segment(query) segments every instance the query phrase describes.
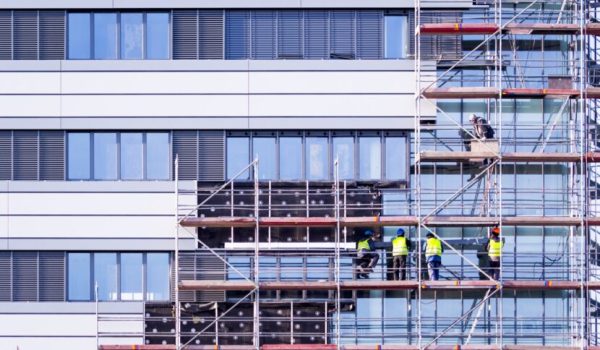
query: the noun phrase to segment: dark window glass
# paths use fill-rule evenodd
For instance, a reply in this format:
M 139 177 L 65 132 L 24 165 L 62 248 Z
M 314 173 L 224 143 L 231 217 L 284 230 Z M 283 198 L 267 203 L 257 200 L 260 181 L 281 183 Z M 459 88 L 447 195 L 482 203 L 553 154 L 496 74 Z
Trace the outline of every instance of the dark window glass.
M 92 293 L 91 292 L 91 284 L 90 253 L 68 253 L 68 301 L 87 301 L 91 300 Z
M 387 137 L 386 140 L 385 156 L 386 166 L 386 178 L 390 180 L 406 179 L 406 138 L 402 137 Z
M 258 157 L 259 161 L 259 179 L 276 179 L 276 139 L 273 137 L 255 137 L 253 140 L 253 152 L 255 157 Z
M 386 16 L 384 24 L 385 30 L 385 58 L 405 58 L 408 50 L 407 29 L 407 16 Z
M 169 13 L 148 13 L 147 16 L 146 39 L 146 59 L 169 59 Z
M 354 179 L 354 141 L 353 137 L 333 137 L 333 154 L 334 160 L 337 156 L 339 163 L 338 167 L 339 171 L 339 179 Z
M 118 293 L 117 288 L 117 253 L 94 253 L 94 275 L 95 283 L 97 283 L 98 289 L 98 300 L 102 301 L 113 300 L 117 300 Z
M 146 163 L 147 173 L 147 179 L 152 180 L 169 180 L 169 169 L 170 165 L 169 160 L 169 133 L 148 133 L 146 137 L 146 143 L 147 145 L 146 149 L 147 159 Z
M 94 133 L 94 179 L 105 180 L 113 180 L 117 178 L 117 133 Z
M 91 45 L 90 41 L 91 35 L 91 15 L 88 13 L 68 13 L 68 59 L 91 59 Z
M 117 59 L 117 13 L 94 13 L 94 59 Z
M 249 144 L 249 138 L 245 137 L 229 137 L 227 140 L 227 178 L 230 179 L 243 169 L 250 163 Z M 240 179 L 249 179 L 249 172 L 246 171 L 237 178 Z
M 359 137 L 359 165 L 360 163 L 359 171 L 360 179 L 369 180 L 381 179 L 381 142 L 379 137 Z
M 121 59 L 143 59 L 143 13 L 122 13 L 121 17 L 120 35 Z
M 302 179 L 302 137 L 280 137 L 280 178 L 283 180 L 297 180 Z
M 169 280 L 170 276 L 169 261 L 169 253 L 147 253 L 147 267 L 146 271 L 147 277 L 147 281 L 146 300 L 150 301 L 153 300 L 169 300 Z
M 306 140 L 306 178 L 310 180 L 324 180 L 328 179 L 328 142 L 326 137 L 307 137 Z
M 68 166 L 68 178 L 72 180 L 81 180 L 90 179 L 90 170 L 91 166 L 90 153 L 90 133 L 68 133 L 68 156 L 67 160 Z
M 120 277 L 121 281 L 120 285 L 121 291 L 121 300 L 143 300 L 143 255 L 140 253 L 122 253 L 120 256 Z
M 122 133 L 121 138 L 120 161 L 121 179 L 126 180 L 139 180 L 143 179 L 143 137 L 142 133 Z

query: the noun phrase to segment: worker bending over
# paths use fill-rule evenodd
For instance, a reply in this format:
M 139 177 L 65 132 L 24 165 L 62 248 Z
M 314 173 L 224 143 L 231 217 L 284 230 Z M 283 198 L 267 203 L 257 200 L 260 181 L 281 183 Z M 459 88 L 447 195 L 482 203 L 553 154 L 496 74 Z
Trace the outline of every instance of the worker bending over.
M 434 233 L 428 232 L 426 236 L 425 251 L 427 262 L 429 277 L 431 281 L 439 280 L 439 269 L 441 265 L 442 259 L 442 254 L 444 250 L 442 245 L 442 241 L 435 237 Z
M 410 240 L 406 237 L 404 229 L 399 228 L 396 233 L 396 237 L 392 239 L 393 270 L 394 280 L 406 280 L 407 273 L 408 269 L 407 261 L 409 252 L 412 248 L 412 244 Z
M 503 241 L 500 237 L 500 228 L 497 226 L 492 229 L 486 248 L 489 258 L 489 275 L 495 280 L 499 280 L 500 278 L 501 254 L 502 256 Z
M 365 230 L 363 239 L 358 241 L 357 246 L 357 255 L 359 262 L 357 268 L 358 272 L 357 274 L 357 278 L 369 278 L 369 273 L 373 271 L 373 269 L 376 265 L 379 259 L 379 254 L 375 251 L 374 242 L 374 235 L 373 231 L 369 230 Z

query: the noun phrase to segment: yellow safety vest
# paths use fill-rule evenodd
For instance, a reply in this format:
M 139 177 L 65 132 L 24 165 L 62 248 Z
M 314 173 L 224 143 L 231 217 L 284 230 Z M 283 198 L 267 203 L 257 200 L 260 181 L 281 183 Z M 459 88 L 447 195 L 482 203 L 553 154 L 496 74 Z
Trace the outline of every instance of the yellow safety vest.
M 357 246 L 357 250 L 359 251 L 364 250 L 370 251 L 369 239 L 366 239 L 359 241 Z
M 393 248 L 392 253 L 393 256 L 404 256 L 408 255 L 408 249 L 407 242 L 405 237 L 401 236 L 397 237 L 392 240 L 392 244 Z
M 436 238 L 428 238 L 427 241 L 426 251 L 425 253 L 427 258 L 431 257 L 432 256 L 441 256 L 442 254 L 442 244 L 440 240 Z
M 503 244 L 502 240 L 494 241 L 496 240 L 491 239 L 489 242 L 488 253 L 489 257 L 501 257 L 501 255 Z

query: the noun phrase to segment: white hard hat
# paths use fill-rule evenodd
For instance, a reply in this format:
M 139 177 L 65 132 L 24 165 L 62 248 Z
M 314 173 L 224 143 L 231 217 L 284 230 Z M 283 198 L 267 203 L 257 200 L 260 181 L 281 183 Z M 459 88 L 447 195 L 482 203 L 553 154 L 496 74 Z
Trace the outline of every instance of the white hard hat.
M 477 117 L 476 114 L 474 114 L 474 113 L 470 115 L 469 120 L 469 121 L 473 121 L 476 120 Z

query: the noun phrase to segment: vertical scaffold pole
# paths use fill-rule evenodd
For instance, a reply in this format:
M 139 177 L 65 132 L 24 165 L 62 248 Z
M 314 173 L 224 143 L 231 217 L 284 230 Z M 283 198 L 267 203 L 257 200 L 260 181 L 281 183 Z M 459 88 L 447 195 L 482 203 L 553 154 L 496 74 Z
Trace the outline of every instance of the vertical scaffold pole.
M 335 201 L 335 214 L 336 220 L 335 243 L 335 271 L 336 293 L 336 300 L 335 298 L 336 306 L 336 348 L 339 350 L 341 341 L 341 287 L 340 282 L 341 278 L 340 273 L 341 264 L 340 249 L 340 237 L 341 233 L 340 216 L 340 197 L 339 174 L 339 160 L 337 154 L 334 163 L 334 179 Z
M 497 194 L 498 198 L 495 199 L 497 206 L 495 209 L 499 219 L 499 226 L 501 230 L 500 239 L 504 239 L 502 234 L 503 222 L 503 208 L 502 195 L 503 189 L 502 185 L 503 163 L 502 157 L 503 135 L 503 111 L 502 107 L 503 103 L 502 87 L 503 61 L 503 35 L 500 30 L 496 38 L 495 46 L 497 50 L 495 82 L 497 88 L 499 92 L 496 108 L 496 115 L 498 135 L 498 149 L 499 155 L 497 169 L 494 173 L 497 184 Z M 499 334 L 497 340 L 501 349 L 503 348 L 503 337 L 504 333 L 503 328 L 504 314 L 503 291 L 502 287 L 497 296 L 500 301 L 496 303 L 499 326 L 498 328 Z M 504 25 L 502 20 L 503 16 L 502 5 L 502 0 L 496 0 L 497 12 L 497 24 L 500 29 Z M 503 275 L 502 253 L 500 257 L 499 275 L 500 285 L 502 286 Z M 493 167 L 490 171 L 494 171 Z
M 174 230 L 174 297 L 175 338 L 175 346 L 176 350 L 181 350 L 181 342 L 180 335 L 181 331 L 180 326 L 180 317 L 179 294 L 179 217 L 179 204 L 178 200 L 179 196 L 178 181 L 178 155 L 176 155 L 174 162 L 174 186 L 175 204 L 174 221 L 175 225 Z
M 259 221 L 259 160 L 258 155 L 254 159 L 253 171 L 254 189 L 254 207 L 255 229 L 255 235 L 254 239 L 255 243 L 254 260 L 254 276 L 255 290 L 254 294 L 253 337 L 254 345 L 257 350 L 260 350 L 260 332 L 259 315 L 260 309 L 259 304 L 260 300 L 259 277 L 259 234 L 260 232 Z
M 420 127 L 421 113 L 421 52 L 420 33 L 421 15 L 420 0 L 414 0 L 415 26 L 415 36 L 414 40 L 415 44 L 415 79 L 416 83 L 415 92 L 415 109 L 414 128 L 415 132 L 413 138 L 414 151 L 415 211 L 415 215 L 418 219 L 418 223 L 416 227 L 417 241 L 417 278 L 418 284 L 416 305 L 417 307 L 417 320 L 416 324 L 417 338 L 417 345 L 421 350 L 422 346 L 421 300 L 422 298 L 422 261 L 421 257 L 422 245 L 421 239 L 422 234 L 421 199 L 420 157 L 421 125 Z

